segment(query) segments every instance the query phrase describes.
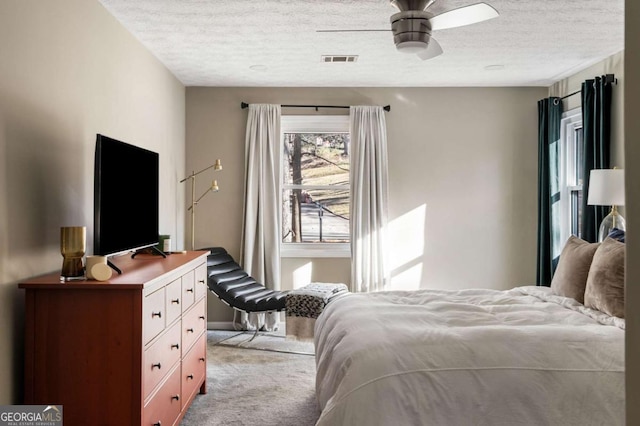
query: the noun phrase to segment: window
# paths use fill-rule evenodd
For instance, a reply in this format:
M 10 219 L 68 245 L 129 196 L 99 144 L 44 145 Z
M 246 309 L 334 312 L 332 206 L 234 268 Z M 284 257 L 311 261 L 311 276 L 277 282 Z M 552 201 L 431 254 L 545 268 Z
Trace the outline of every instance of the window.
M 281 255 L 285 257 L 338 257 L 349 256 L 349 206 L 350 196 L 349 173 L 350 164 L 349 157 L 349 116 L 282 116 L 281 125 L 283 146 L 281 190 L 282 196 L 282 236 Z
M 570 235 L 581 237 L 583 186 L 583 176 L 584 150 L 581 108 L 577 108 L 564 113 L 561 123 L 560 164 L 560 185 L 561 217 L 560 221 L 561 239 L 560 244 L 564 244 Z

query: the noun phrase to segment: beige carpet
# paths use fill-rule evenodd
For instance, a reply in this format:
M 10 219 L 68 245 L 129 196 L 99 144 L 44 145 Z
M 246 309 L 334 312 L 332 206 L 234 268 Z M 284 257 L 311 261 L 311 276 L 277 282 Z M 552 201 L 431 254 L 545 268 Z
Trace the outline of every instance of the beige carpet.
M 259 425 L 263 426 L 278 425 L 304 426 L 314 425 L 320 415 L 315 396 L 315 359 L 313 355 L 313 344 L 288 341 L 280 335 L 261 334 L 252 342 L 247 342 L 253 335 L 229 331 L 208 331 L 207 395 L 197 395 L 182 422 L 182 426 L 240 425 L 244 426 Z M 296 353 L 283 353 L 275 351 L 291 351 Z M 241 347 L 228 346 L 240 343 Z

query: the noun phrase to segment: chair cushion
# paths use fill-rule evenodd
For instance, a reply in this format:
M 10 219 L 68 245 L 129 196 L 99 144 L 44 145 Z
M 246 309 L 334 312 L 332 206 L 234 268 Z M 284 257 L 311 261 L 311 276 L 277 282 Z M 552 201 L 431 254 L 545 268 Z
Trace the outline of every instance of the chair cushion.
M 233 308 L 248 312 L 273 311 L 280 311 L 285 309 L 286 293 L 268 289 L 246 273 L 227 252 L 224 248 L 220 247 L 203 248 L 211 252 L 207 259 L 208 288 Z

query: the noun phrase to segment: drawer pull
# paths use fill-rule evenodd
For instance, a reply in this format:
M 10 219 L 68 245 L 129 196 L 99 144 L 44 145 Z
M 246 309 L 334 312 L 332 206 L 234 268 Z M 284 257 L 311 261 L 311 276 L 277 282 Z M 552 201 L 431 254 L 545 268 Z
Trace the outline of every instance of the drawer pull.
M 171 347 L 171 349 L 179 349 L 179 344 L 175 343 L 177 344 L 172 344 Z
M 194 291 L 194 289 L 193 288 L 189 288 L 185 290 L 188 292 L 193 293 Z
M 204 284 L 205 282 L 205 280 L 200 280 L 198 281 L 200 284 Z
M 189 328 L 185 330 L 188 331 L 186 332 L 193 333 L 194 331 L 194 329 L 193 328 Z
M 161 369 L 161 363 L 156 363 L 158 364 L 152 364 L 152 371 L 155 368 Z
M 155 423 L 154 422 L 153 426 L 162 426 L 162 425 L 161 421 L 159 421 Z
M 180 400 L 180 396 L 179 395 L 175 395 L 170 398 L 173 400 L 179 401 Z
M 205 358 L 202 357 L 200 358 L 199 359 L 200 362 L 205 362 Z
M 171 303 L 174 304 L 179 304 L 180 302 L 180 300 L 179 299 L 178 299 L 171 300 Z
M 199 316 L 199 319 L 204 320 L 205 320 L 205 316 Z
M 152 318 L 155 317 L 161 318 L 161 311 L 157 312 L 152 312 Z
M 193 380 L 194 376 L 191 374 L 190 374 L 185 377 L 189 380 Z

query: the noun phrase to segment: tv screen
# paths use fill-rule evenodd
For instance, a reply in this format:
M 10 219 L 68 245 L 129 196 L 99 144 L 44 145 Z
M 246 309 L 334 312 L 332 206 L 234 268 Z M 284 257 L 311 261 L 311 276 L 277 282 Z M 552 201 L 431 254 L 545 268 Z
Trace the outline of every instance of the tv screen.
M 159 155 L 151 151 L 98 134 L 96 142 L 94 188 L 94 255 L 114 255 L 158 244 L 159 236 Z

